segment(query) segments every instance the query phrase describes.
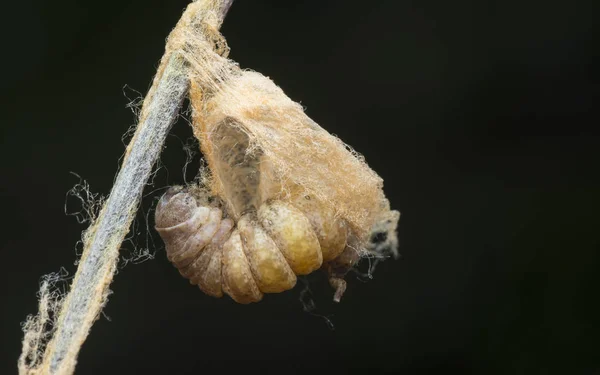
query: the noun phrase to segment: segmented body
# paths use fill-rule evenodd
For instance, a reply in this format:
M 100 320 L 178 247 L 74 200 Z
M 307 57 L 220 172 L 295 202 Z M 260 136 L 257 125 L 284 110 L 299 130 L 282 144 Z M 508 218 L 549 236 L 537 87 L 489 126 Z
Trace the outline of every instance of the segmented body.
M 306 275 L 324 266 L 331 271 L 332 284 L 338 291 L 338 301 L 345 288 L 345 283 L 341 277 L 359 258 L 356 250 L 348 246 L 348 229 L 343 220 L 315 209 L 318 203 L 306 196 L 296 204 L 275 200 L 263 203 L 258 209 L 243 213 L 236 223 L 228 216 L 219 202 L 210 198 L 206 192 L 198 188 L 172 187 L 161 199 L 156 210 L 156 228 L 165 242 L 168 259 L 177 267 L 182 275 L 208 295 L 220 297 L 225 293 L 240 304 L 260 301 L 265 293 L 277 293 L 293 288 L 296 283 L 296 275 Z

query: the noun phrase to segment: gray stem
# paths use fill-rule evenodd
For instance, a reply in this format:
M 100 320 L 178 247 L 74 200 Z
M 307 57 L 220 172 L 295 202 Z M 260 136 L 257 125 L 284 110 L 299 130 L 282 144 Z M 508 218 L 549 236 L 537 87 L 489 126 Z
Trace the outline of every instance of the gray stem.
M 233 4 L 234 0 L 221 0 L 220 12 L 220 16 L 224 19 L 228 12 L 232 4 Z
M 94 321 L 90 317 L 96 317 L 103 305 L 101 301 L 105 299 L 105 291 L 99 287 L 113 273 L 120 246 L 129 229 L 138 207 L 142 193 L 169 131 L 177 116 L 188 89 L 189 82 L 181 61 L 177 56 L 173 56 L 167 65 L 148 109 L 148 116 L 139 126 L 139 131 L 133 139 L 130 150 L 116 179 L 109 197 L 100 215 L 89 239 L 88 251 L 81 260 L 70 291 L 63 304 L 61 317 L 54 335 L 52 349 L 49 354 L 51 375 L 65 373 L 61 368 L 64 360 L 75 351 L 75 356 Z
M 106 301 L 108 286 L 112 280 L 119 254 L 121 244 L 136 214 L 143 191 L 162 148 L 167 135 L 174 122 L 189 89 L 188 66 L 176 52 L 170 56 L 161 75 L 155 81 L 151 90 L 153 94 L 147 97 L 148 103 L 144 103 L 144 110 L 135 134 L 128 147 L 121 169 L 118 174 L 110 194 L 94 224 L 86 231 L 84 251 L 68 295 L 64 299 L 52 338 L 46 347 L 40 373 L 59 374 L 73 374 L 78 353 L 90 330 Z M 220 16 L 224 18 L 234 0 L 212 0 L 220 12 Z

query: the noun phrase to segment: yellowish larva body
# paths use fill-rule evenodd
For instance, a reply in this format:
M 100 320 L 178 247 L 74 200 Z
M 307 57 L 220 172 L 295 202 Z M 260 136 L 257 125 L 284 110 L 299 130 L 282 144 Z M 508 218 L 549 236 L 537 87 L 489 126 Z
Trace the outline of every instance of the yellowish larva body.
M 293 288 L 297 282 L 296 275 L 306 275 L 320 268 L 327 262 L 331 275 L 335 280 L 341 279 L 358 258 L 356 251 L 346 246 L 347 230 L 342 220 L 324 212 L 307 216 L 301 209 L 310 211 L 318 207 L 315 203 L 297 206 L 280 200 L 271 200 L 262 204 L 257 211 L 244 212 L 237 222 L 226 216 L 222 208 L 215 204 L 210 204 L 205 191 L 195 188 L 173 187 L 161 199 L 156 210 L 156 228 L 165 242 L 168 258 L 190 282 L 210 296 L 220 297 L 225 293 L 240 304 L 260 301 L 265 293 L 279 293 Z M 331 283 L 336 288 L 337 280 Z
M 296 282 L 296 277 L 279 248 L 273 240 L 256 220 L 249 215 L 245 215 L 238 221 L 238 228 L 242 241 L 244 252 L 259 289 L 264 293 L 278 293 L 293 288 Z
M 321 246 L 308 218 L 300 211 L 291 205 L 280 201 L 273 201 L 264 204 L 259 208 L 258 215 L 262 227 L 266 229 L 270 236 L 274 241 L 296 275 L 306 275 L 316 270 L 321 267 L 323 260 L 323 255 L 321 251 Z

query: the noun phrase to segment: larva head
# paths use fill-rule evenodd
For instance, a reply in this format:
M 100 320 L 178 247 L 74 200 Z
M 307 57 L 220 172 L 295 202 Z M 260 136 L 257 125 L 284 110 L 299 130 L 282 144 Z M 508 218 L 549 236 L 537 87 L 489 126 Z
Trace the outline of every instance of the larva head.
M 169 188 L 161 198 L 156 208 L 155 217 L 156 228 L 167 228 L 175 226 L 191 218 L 197 206 L 196 200 L 183 186 L 174 186 Z
M 186 187 L 176 186 L 169 189 L 161 198 L 156 208 L 155 217 L 156 229 L 165 243 L 168 258 L 177 266 L 181 266 L 181 260 L 189 261 L 189 252 L 194 249 L 187 249 L 201 239 L 203 242 L 206 238 L 195 238 L 192 242 L 188 241 L 189 237 L 199 235 L 198 229 L 203 225 L 212 224 L 207 229 L 211 229 L 221 220 L 221 211 L 208 203 L 209 200 L 204 190 L 198 187 Z M 213 217 L 216 212 L 218 217 Z
M 197 185 L 189 186 L 174 186 L 168 189 L 162 196 L 157 205 L 155 215 L 155 221 L 157 229 L 173 227 L 185 222 L 192 218 L 197 211 L 202 207 L 207 208 L 211 207 L 220 208 L 222 202 L 218 199 L 210 195 L 206 189 Z

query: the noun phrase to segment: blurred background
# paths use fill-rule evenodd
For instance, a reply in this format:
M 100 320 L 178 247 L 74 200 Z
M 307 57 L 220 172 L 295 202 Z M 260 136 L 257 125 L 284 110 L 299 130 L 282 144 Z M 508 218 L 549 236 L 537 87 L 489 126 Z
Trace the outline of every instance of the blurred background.
M 308 280 L 316 309 L 307 314 L 299 298 L 304 282 L 288 293 L 267 296 L 261 303 L 242 307 L 228 298 L 212 299 L 188 284 L 166 258 L 161 241 L 145 219 L 166 186 L 193 180 L 200 164 L 197 152 L 184 174 L 187 148 L 196 151 L 190 127 L 182 117 L 170 135 L 152 186 L 148 186 L 139 218 L 123 249 L 123 258 L 107 305 L 79 355 L 78 374 L 188 374 L 241 371 L 266 373 L 541 374 L 599 374 L 600 184 L 597 165 L 600 135 L 593 99 L 598 92 L 598 76 L 591 63 L 598 46 L 592 42 L 592 2 L 526 1 L 235 1 L 222 29 L 234 60 L 273 79 L 293 99 L 300 102 L 315 121 L 363 154 L 370 166 L 382 176 L 392 207 L 402 212 L 399 229 L 401 259 L 380 264 L 369 282 L 351 276 L 343 303 L 334 306 L 326 280 L 317 274 Z M 82 247 L 77 242 L 86 226 L 67 214 L 82 209 L 77 199 L 66 193 L 83 178 L 94 194 L 108 195 L 128 138 L 121 139 L 136 119 L 128 105 L 145 95 L 164 49 L 164 42 L 188 1 L 32 1 L 3 4 L 2 100 L 1 193 L 3 208 L 1 247 L 2 307 L 0 311 L 0 374 L 15 374 L 22 336 L 20 323 L 37 309 L 36 295 L 42 275 L 62 270 L 67 280 L 57 285 L 64 290 L 76 268 L 74 262 Z M 154 259 L 136 257 L 145 248 Z

